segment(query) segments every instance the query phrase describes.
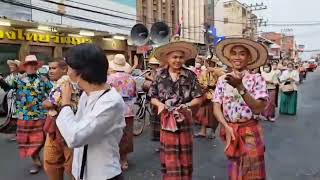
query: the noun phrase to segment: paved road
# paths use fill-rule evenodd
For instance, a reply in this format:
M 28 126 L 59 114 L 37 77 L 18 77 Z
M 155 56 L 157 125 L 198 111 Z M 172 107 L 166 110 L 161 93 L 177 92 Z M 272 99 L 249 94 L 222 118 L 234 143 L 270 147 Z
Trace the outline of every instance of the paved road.
M 309 76 L 307 81 L 301 86 L 299 94 L 299 100 L 298 115 L 294 117 L 288 116 L 280 116 L 276 123 L 264 123 L 265 136 L 267 147 L 266 157 L 267 161 L 267 171 L 269 180 L 320 180 L 320 169 L 319 156 L 320 142 L 317 137 L 320 137 L 320 125 L 319 116 L 320 108 L 318 105 L 320 102 L 320 94 L 318 90 L 320 87 L 320 70 Z M 219 140 L 196 140 L 194 151 L 194 180 L 226 180 L 226 160 L 223 154 L 223 146 Z M 158 156 L 154 151 L 158 144 L 154 143 L 149 140 L 149 133 L 148 129 L 143 135 L 135 139 L 135 152 L 129 156 L 130 162 L 130 170 L 124 174 L 127 180 L 157 180 L 161 179 L 159 170 L 160 168 Z M 28 165 L 30 165 L 30 160 L 22 161 L 18 159 L 18 152 L 15 144 L 6 142 L 3 136 L 0 136 L 0 180 L 45 180 L 46 178 L 43 172 L 34 176 L 28 175 Z

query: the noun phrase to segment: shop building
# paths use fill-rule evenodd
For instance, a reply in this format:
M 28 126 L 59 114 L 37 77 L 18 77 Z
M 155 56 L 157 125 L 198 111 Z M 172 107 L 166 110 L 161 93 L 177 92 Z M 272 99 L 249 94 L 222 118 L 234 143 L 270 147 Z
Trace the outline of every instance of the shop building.
M 0 72 L 5 73 L 8 71 L 6 63 L 7 59 L 18 59 L 23 60 L 27 54 L 35 54 L 41 60 L 47 62 L 56 57 L 63 57 L 70 47 L 83 43 L 94 43 L 100 46 L 105 52 L 108 59 L 112 59 L 115 54 L 119 53 L 125 54 L 130 60 L 135 49 L 127 45 L 127 38 L 130 32 L 131 28 L 136 22 L 136 7 L 135 3 L 129 4 L 125 1 L 104 0 L 104 2 L 97 0 L 89 1 L 79 1 L 79 3 L 73 3 L 70 1 L 54 1 L 58 3 L 51 3 L 35 0 L 22 1 L 18 4 L 1 2 L 0 5 L 6 9 L 0 12 Z

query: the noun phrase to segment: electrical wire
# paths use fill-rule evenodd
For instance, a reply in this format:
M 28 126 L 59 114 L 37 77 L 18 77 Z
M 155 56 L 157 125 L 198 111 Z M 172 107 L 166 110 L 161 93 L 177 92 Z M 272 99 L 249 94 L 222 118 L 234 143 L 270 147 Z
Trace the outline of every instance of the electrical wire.
M 2 2 L 13 5 L 17 6 L 22 7 L 28 8 L 40 11 L 48 13 L 65 17 L 72 19 L 81 21 L 86 22 L 94 23 L 103 25 L 116 28 L 125 29 L 130 29 L 133 27 L 121 25 L 120 24 L 108 23 L 100 21 L 90 19 L 78 16 L 66 14 L 59 14 L 58 12 L 43 8 L 35 6 L 28 4 L 23 3 L 18 1 L 6 0 L 0 0 L 0 2 Z
M 136 19 L 134 18 L 129 18 L 121 16 L 119 16 L 115 15 L 102 12 L 88 9 L 83 8 L 75 6 L 62 3 L 56 2 L 49 0 L 39 0 L 41 1 L 57 5 L 59 5 L 75 9 L 80 10 L 81 10 L 94 13 L 101 14 L 112 17 L 128 20 L 136 21 Z
M 103 10 L 111 11 L 112 12 L 116 12 L 116 13 L 128 15 L 136 17 L 136 14 L 132 14 L 123 12 L 110 9 L 97 6 L 84 3 L 79 2 L 72 0 L 65 0 L 66 2 L 70 2 L 75 3 L 86 6 L 95 8 Z

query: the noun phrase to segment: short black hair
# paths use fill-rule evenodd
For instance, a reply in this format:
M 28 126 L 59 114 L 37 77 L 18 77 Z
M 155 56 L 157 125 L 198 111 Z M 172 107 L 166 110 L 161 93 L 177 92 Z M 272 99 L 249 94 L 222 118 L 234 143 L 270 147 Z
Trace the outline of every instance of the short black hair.
M 59 58 L 55 58 L 52 60 L 48 62 L 51 63 L 58 63 L 58 66 L 62 69 L 67 69 L 67 65 L 68 66 L 66 62 L 63 57 L 57 57 Z
M 101 48 L 96 45 L 92 44 L 83 44 L 72 47 L 68 52 L 67 51 L 66 62 L 71 68 L 75 70 L 78 75 L 84 80 L 92 84 L 101 84 L 106 83 L 107 79 L 107 73 L 109 65 L 108 62 L 107 58 L 104 52 Z

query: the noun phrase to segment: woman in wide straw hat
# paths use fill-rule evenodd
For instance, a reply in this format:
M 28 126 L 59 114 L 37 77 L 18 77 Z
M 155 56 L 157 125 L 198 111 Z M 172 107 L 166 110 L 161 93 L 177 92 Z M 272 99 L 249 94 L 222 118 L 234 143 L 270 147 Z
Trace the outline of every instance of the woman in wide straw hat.
M 232 72 L 220 77 L 217 83 L 213 99 L 215 116 L 221 124 L 221 137 L 226 144 L 225 153 L 228 159 L 228 172 L 230 180 L 247 179 L 266 179 L 264 156 L 265 148 L 263 138 L 262 127 L 254 117 L 263 112 L 267 104 L 268 96 L 266 82 L 260 74 L 250 74 L 249 70 L 257 68 L 265 64 L 268 56 L 268 51 L 263 45 L 249 39 L 237 38 L 230 38 L 219 43 L 216 48 L 216 54 L 221 61 L 232 69 Z
M 126 60 L 125 56 L 122 54 L 116 54 L 113 59 L 113 60 L 109 62 L 110 69 L 110 72 L 115 71 L 119 71 L 117 70 L 123 71 L 127 73 L 131 74 L 134 69 L 138 66 L 138 58 L 135 54 L 133 63 L 134 62 L 133 66 L 130 65 Z
M 4 123 L 0 125 L 0 132 L 3 133 L 13 134 L 13 136 L 10 135 L 10 142 L 11 140 L 13 141 L 16 139 L 17 117 L 15 113 L 16 108 L 15 104 L 16 94 L 15 90 L 10 90 L 6 95 L 5 100 L 6 104 L 3 104 L 8 108 L 8 112 L 7 119 Z M 7 84 L 12 85 L 12 84 L 14 81 L 19 75 L 19 69 L 20 61 L 18 60 L 7 60 L 7 63 L 9 67 L 10 73 L 4 80 Z
M 11 84 L 5 83 L 3 80 L 0 85 L 3 88 L 7 91 L 13 88 L 16 92 L 16 113 L 18 121 L 17 122 L 17 140 L 19 147 L 19 153 L 22 158 L 31 157 L 33 161 L 33 164 L 29 172 L 32 174 L 38 173 L 41 167 L 41 162 L 40 158 L 39 153 L 44 143 L 45 138 L 44 133 L 42 128 L 44 124 L 44 120 L 46 116 L 46 111 L 42 107 L 42 103 L 47 97 L 52 87 L 52 85 L 47 78 L 37 75 L 37 71 L 43 64 L 43 62 L 37 60 L 37 57 L 34 55 L 28 55 L 25 59 L 20 65 L 21 70 L 25 71 L 25 73 L 19 76 Z
M 120 145 L 120 152 L 121 164 L 122 170 L 127 170 L 129 166 L 127 156 L 129 153 L 133 152 L 133 122 L 135 114 L 133 110 L 136 99 L 137 94 L 136 89 L 136 84 L 135 80 L 131 74 L 132 68 L 127 62 L 126 64 L 125 56 L 121 54 L 117 54 L 112 62 L 111 61 L 110 67 L 112 70 L 108 78 L 107 82 L 119 92 L 122 96 L 124 100 L 126 105 L 125 110 L 125 116 L 126 126 L 124 130 L 124 134 L 121 140 Z
M 171 42 L 156 49 L 154 53 L 156 59 L 167 62 L 168 67 L 158 71 L 155 79 L 152 84 L 148 94 L 151 98 L 151 103 L 157 107 L 158 112 L 161 116 L 161 123 L 160 140 L 161 144 L 160 155 L 160 160 L 162 165 L 163 179 L 183 179 L 188 180 L 192 179 L 192 150 L 193 144 L 191 112 L 189 108 L 199 105 L 201 102 L 202 91 L 195 74 L 191 71 L 183 67 L 184 63 L 189 59 L 195 58 L 197 54 L 196 48 L 190 43 L 179 41 L 181 42 Z

